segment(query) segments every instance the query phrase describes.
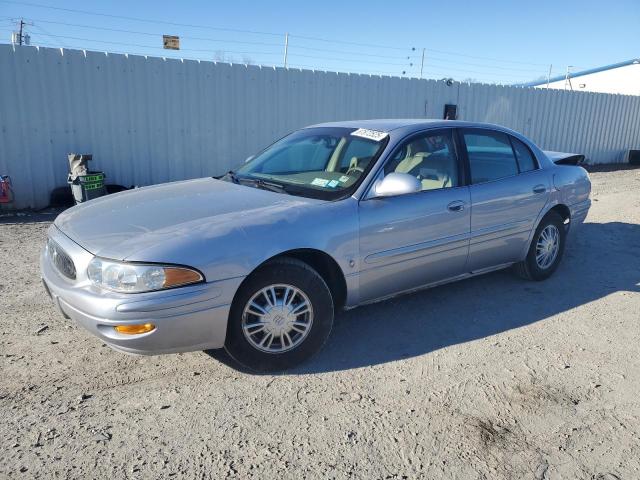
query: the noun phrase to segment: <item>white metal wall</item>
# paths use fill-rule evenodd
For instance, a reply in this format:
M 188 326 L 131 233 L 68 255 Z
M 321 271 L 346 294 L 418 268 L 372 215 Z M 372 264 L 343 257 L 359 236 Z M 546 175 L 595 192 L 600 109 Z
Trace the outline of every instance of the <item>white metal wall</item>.
M 334 120 L 405 117 L 420 118 L 442 118 L 444 103 L 458 104 L 460 119 L 498 123 L 524 133 L 545 149 L 585 153 L 593 163 L 621 162 L 627 149 L 640 147 L 640 97 L 457 83 L 450 86 L 438 81 L 295 70 L 66 50 L 0 45 L 0 174 L 12 175 L 16 208 L 47 206 L 51 189 L 66 184 L 67 152 L 94 154 L 93 168 L 106 171 L 109 184 L 141 185 L 220 174 L 242 162 L 244 158 L 292 130 L 309 124 Z

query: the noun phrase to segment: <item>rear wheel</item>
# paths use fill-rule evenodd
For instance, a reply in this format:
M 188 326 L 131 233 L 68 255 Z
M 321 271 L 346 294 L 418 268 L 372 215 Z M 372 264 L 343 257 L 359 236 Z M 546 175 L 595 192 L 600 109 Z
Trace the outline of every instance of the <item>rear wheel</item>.
M 318 352 L 330 334 L 334 316 L 333 302 L 330 290 L 320 275 L 305 263 L 292 258 L 281 258 L 268 263 L 255 272 L 244 282 L 234 300 L 231 308 L 225 348 L 232 358 L 244 366 L 255 371 L 274 371 L 283 370 L 296 366 Z
M 515 270 L 518 275 L 526 279 L 539 281 L 547 278 L 552 275 L 560 263 L 564 250 L 566 238 L 566 230 L 561 216 L 552 211 L 547 214 L 542 220 L 538 226 L 532 240 L 527 256 L 524 261 L 520 262 L 515 265 Z

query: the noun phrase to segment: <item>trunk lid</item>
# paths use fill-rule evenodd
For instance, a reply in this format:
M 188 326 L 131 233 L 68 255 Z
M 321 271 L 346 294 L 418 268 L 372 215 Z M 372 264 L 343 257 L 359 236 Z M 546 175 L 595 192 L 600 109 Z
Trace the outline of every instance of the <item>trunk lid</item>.
M 554 163 L 560 165 L 579 165 L 583 163 L 585 159 L 585 155 L 581 154 L 571 153 L 558 152 L 554 151 L 544 151 L 543 153 Z

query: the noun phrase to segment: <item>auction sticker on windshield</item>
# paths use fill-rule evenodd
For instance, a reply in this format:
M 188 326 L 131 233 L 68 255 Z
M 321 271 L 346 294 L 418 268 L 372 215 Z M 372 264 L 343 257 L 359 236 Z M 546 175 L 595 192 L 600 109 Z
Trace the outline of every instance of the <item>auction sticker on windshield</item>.
M 388 136 L 388 132 L 382 132 L 368 129 L 360 128 L 351 133 L 352 136 L 356 136 L 369 139 L 376 141 L 380 141 Z

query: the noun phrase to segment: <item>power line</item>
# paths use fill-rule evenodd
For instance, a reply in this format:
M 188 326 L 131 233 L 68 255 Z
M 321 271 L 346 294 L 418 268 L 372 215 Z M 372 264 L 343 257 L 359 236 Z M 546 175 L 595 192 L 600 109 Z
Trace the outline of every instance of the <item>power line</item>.
M 427 63 L 427 68 L 431 69 L 430 63 L 432 62 L 459 65 L 469 65 L 483 68 L 504 70 L 509 71 L 525 71 L 539 73 L 538 70 L 528 69 L 521 69 L 510 67 L 506 67 L 463 62 L 453 62 L 436 57 L 428 56 Z M 124 45 L 137 46 L 143 48 L 160 48 L 162 47 L 151 45 L 144 45 L 127 42 L 117 42 L 106 40 L 100 40 L 64 35 L 56 35 L 45 31 L 40 27 L 44 34 L 50 37 L 63 38 L 88 41 L 96 43 L 100 42 L 118 45 Z M 151 36 L 158 36 L 162 34 L 154 33 L 104 27 L 96 27 L 78 24 L 72 24 L 65 22 L 58 22 L 34 19 L 34 21 L 86 28 L 97 28 L 102 30 Z M 270 46 L 281 47 L 281 45 L 272 43 L 240 41 L 217 39 L 202 37 L 183 36 L 180 38 L 212 42 L 217 43 L 232 43 L 249 45 Z M 351 59 L 345 58 L 310 55 L 292 52 L 291 55 L 306 58 L 337 61 L 351 61 Z M 359 52 L 345 52 L 337 50 L 331 50 L 331 52 L 339 53 L 345 55 L 352 55 L 356 57 L 366 56 L 374 58 L 391 58 L 396 59 L 397 57 L 388 56 L 370 55 Z M 395 62 L 382 62 L 367 60 L 364 63 L 410 67 L 412 57 L 405 57 L 410 61 L 401 63 Z M 271 55 L 276 55 L 276 53 L 266 52 L 238 52 L 231 50 L 230 53 L 251 54 L 262 54 L 267 53 Z M 194 49 L 184 48 L 181 50 L 190 51 L 197 51 L 208 52 L 208 49 Z M 472 70 L 462 69 L 472 73 L 485 74 L 490 72 L 481 72 Z M 320 49 L 312 49 L 312 50 L 325 52 L 328 50 Z M 292 49 L 305 48 L 310 49 L 307 47 L 302 47 L 296 46 Z M 528 78 L 528 75 L 518 75 L 523 78 Z M 461 70 L 454 67 L 449 67 L 454 70 Z
M 42 33 L 43 34 L 55 41 L 55 39 L 56 38 L 53 38 L 58 36 L 54 35 L 51 34 L 42 27 L 39 26 L 34 23 L 32 26 L 32 27 L 37 29 L 41 31 Z M 64 44 L 60 45 L 64 48 L 69 48 Z
M 117 45 L 131 46 L 141 48 L 159 49 L 164 50 L 163 46 L 155 45 L 148 45 L 125 42 L 105 40 L 95 39 L 65 35 L 60 35 L 48 34 L 46 36 L 66 39 L 75 40 L 98 43 L 103 43 Z M 242 51 L 230 51 L 225 49 L 225 52 L 239 54 L 250 54 L 273 55 L 280 55 L 280 53 L 270 52 L 250 51 L 252 52 Z M 203 52 L 212 53 L 216 52 L 211 49 L 180 48 L 181 51 Z
M 404 77 L 418 78 L 417 73 L 412 77 L 410 72 L 406 69 L 401 72 L 397 71 L 367 70 L 347 71 L 339 68 L 335 69 L 319 67 L 317 65 L 299 64 L 289 65 L 289 68 L 297 68 L 308 69 L 316 71 L 334 71 L 342 73 L 363 74 L 386 75 L 398 77 Z M 137 55 L 147 57 L 147 53 L 136 52 L 131 50 L 123 51 L 112 50 L 108 53 L 128 55 Z M 437 72 L 441 75 L 449 77 L 452 76 L 450 70 L 430 69 L 426 74 Z M 130 44 L 123 42 L 116 43 L 142 48 L 150 48 L 157 49 L 163 47 L 159 47 L 144 45 Z M 242 52 L 225 50 L 223 53 L 228 53 L 254 55 L 258 52 Z M 60 44 L 55 44 L 38 42 L 39 46 L 58 48 Z M 462 70 L 466 74 L 476 73 L 488 76 L 492 76 L 482 72 L 478 72 Z M 64 47 L 69 49 L 86 50 L 82 47 Z M 493 76 L 502 80 L 504 84 L 514 82 L 505 82 L 503 76 L 497 76 Z M 196 58 L 183 58 L 186 60 L 194 60 L 199 61 L 202 59 Z M 222 60 L 226 63 L 238 63 L 231 60 Z M 202 51 L 198 49 L 189 49 L 189 51 Z M 262 65 L 271 68 L 271 65 Z M 212 53 L 208 49 L 206 53 Z M 90 41 L 87 39 L 81 39 L 85 41 Z M 98 42 L 102 40 L 92 40 Z M 278 52 L 273 55 L 279 55 Z M 51 37 L 54 35 L 47 35 Z
M 352 62 L 352 59 L 306 55 L 290 53 L 291 56 L 323 60 L 329 60 L 337 62 Z M 406 68 L 411 67 L 417 66 L 413 64 L 401 63 L 381 62 L 375 61 L 360 62 L 362 63 L 400 66 Z M 448 72 L 449 70 L 486 75 L 492 72 L 484 72 L 462 68 L 446 67 Z M 511 74 L 510 76 L 515 77 L 530 78 L 531 75 L 516 74 L 516 75 Z M 424 68 L 428 71 L 434 70 L 433 68 L 428 65 Z M 436 70 L 444 71 L 446 70 L 436 68 Z
M 149 36 L 162 36 L 161 32 L 148 32 L 133 30 L 114 28 L 89 25 L 38 19 L 30 19 L 35 22 L 45 23 L 98 30 Z M 427 52 L 427 64 L 433 61 L 437 63 L 446 63 L 460 65 L 465 65 L 513 71 L 533 72 L 538 73 L 539 69 L 524 69 L 513 67 L 509 67 L 448 60 L 441 57 L 435 57 L 430 54 L 430 48 Z M 398 55 L 393 56 L 389 55 L 372 54 L 363 52 L 336 50 L 330 50 L 323 48 L 317 48 L 299 45 L 289 45 L 289 49 L 302 49 L 306 50 L 357 56 L 359 57 L 363 56 L 375 58 L 399 59 Z M 227 43 L 249 45 L 272 46 L 281 48 L 282 44 L 274 43 L 221 39 L 185 35 L 181 35 L 181 39 L 186 39 L 210 42 L 215 43 Z M 415 59 L 417 62 L 417 57 L 407 56 L 408 60 Z
M 164 48 L 159 46 L 116 41 L 92 39 L 88 38 L 65 35 L 45 34 L 50 37 L 97 43 L 102 43 L 114 45 L 119 45 L 149 49 L 161 50 Z M 491 75 L 491 72 L 484 72 L 476 70 L 471 70 L 463 68 L 449 67 L 445 69 L 432 68 L 428 65 L 426 68 L 427 72 L 435 70 L 444 73 L 450 73 L 450 71 L 461 72 L 466 74 Z M 338 63 L 343 62 L 353 62 L 353 59 L 346 58 L 330 57 L 290 53 L 291 56 L 296 57 L 308 58 L 318 60 L 327 60 Z M 259 55 L 278 56 L 281 52 L 249 51 L 240 51 L 224 49 L 224 53 L 247 55 Z M 398 66 L 406 69 L 414 65 L 404 63 L 383 62 L 368 60 L 360 63 L 367 64 Z M 191 52 L 214 53 L 211 49 L 187 48 L 182 48 L 183 51 Z M 529 78 L 532 76 L 519 74 L 518 75 L 510 74 L 510 77 Z
M 52 39 L 59 38 L 63 38 L 69 40 L 77 40 L 87 42 L 106 43 L 140 48 L 157 50 L 162 49 L 162 47 L 151 45 L 89 39 L 80 37 L 55 35 L 53 34 L 45 33 L 43 34 Z M 465 75 L 477 74 L 486 77 L 491 77 L 500 79 L 504 79 L 504 76 L 473 70 L 463 69 L 459 69 L 451 67 L 445 69 L 428 67 L 426 73 L 438 73 L 439 75 L 452 76 L 452 72 L 460 72 Z M 238 51 L 225 49 L 220 53 L 227 54 L 234 54 L 256 56 L 265 55 L 272 56 L 279 56 L 280 52 Z M 375 70 L 366 70 L 358 69 L 358 72 L 363 73 L 388 74 L 401 76 L 399 72 L 395 72 Z M 295 67 L 314 69 L 312 70 L 333 70 L 330 68 L 315 65 L 300 64 Z M 325 57 L 306 56 L 313 59 L 326 59 L 337 62 L 351 62 L 351 59 L 340 59 Z M 182 49 L 188 52 L 199 52 L 213 54 L 217 52 L 207 49 Z M 389 64 L 403 67 L 404 75 L 411 71 L 408 65 L 398 64 Z M 55 47 L 60 47 L 63 45 L 37 42 L 40 46 Z M 136 53 L 131 51 L 123 52 L 112 51 L 112 53 L 134 54 L 148 56 L 144 53 Z M 80 50 L 86 49 L 81 46 L 65 46 L 65 48 L 72 48 Z M 383 62 L 369 62 L 370 63 L 387 65 L 389 63 Z M 526 76 L 520 75 L 519 78 L 531 78 L 531 76 Z M 515 79 L 516 75 L 508 75 L 509 78 Z M 230 58 L 228 62 L 234 62 Z M 294 57 L 300 55 L 292 54 Z M 37 32 L 36 35 L 42 35 Z
M 55 10 L 110 18 L 130 20 L 134 21 L 192 28 L 198 28 L 211 30 L 274 36 L 281 37 L 285 34 L 280 33 L 238 29 L 205 25 L 190 24 L 157 20 L 152 20 L 144 18 L 102 13 L 83 10 L 73 9 L 13 0 L 0 0 L 0 2 Z M 404 47 L 354 42 L 310 36 L 298 35 L 293 34 L 288 37 L 321 42 L 339 44 L 379 49 L 388 49 L 400 51 L 407 51 L 416 52 L 416 47 Z M 542 64 L 517 60 L 502 59 L 472 55 L 461 53 L 427 48 L 427 60 L 429 52 L 431 52 L 499 62 L 547 67 L 549 64 Z M 299 46 L 299 48 L 304 48 L 304 46 Z
M 193 28 L 197 28 L 213 30 L 255 34 L 276 36 L 281 37 L 281 33 L 266 32 L 219 27 L 215 27 L 206 25 L 189 24 L 157 20 L 151 20 L 143 18 L 120 15 L 102 13 L 83 10 L 73 9 L 33 3 L 11 0 L 0 0 L 0 2 L 40 8 L 51 9 L 60 11 L 105 17 L 110 18 L 130 20 L 148 23 L 152 23 Z
M 147 32 L 132 30 L 105 27 L 80 24 L 55 21 L 38 19 L 31 19 L 35 22 L 47 23 L 67 26 L 85 28 L 95 30 L 112 31 L 110 32 L 126 33 L 158 37 L 162 37 L 163 33 L 157 32 Z M 188 36 L 180 35 L 180 38 L 185 39 L 189 39 L 203 41 L 236 43 L 240 44 L 273 46 L 282 47 L 282 43 L 270 43 L 232 40 L 218 39 L 214 39 L 206 37 Z
M 470 55 L 466 54 L 447 51 L 438 50 L 434 49 L 427 49 L 427 53 L 428 51 L 444 54 L 464 57 L 477 59 L 481 59 L 500 62 L 530 65 L 543 66 L 548 67 L 548 64 L 543 64 L 527 62 L 511 60 L 491 58 L 492 57 L 486 57 Z M 5 0 L 0 0 L 1 1 Z
M 38 19 L 32 18 L 33 22 L 47 23 L 74 27 L 117 32 L 122 33 L 127 33 L 151 36 L 160 36 L 164 33 L 156 32 L 147 32 L 131 30 L 105 27 L 90 25 Z M 398 55 L 387 55 L 373 54 L 362 52 L 358 52 L 338 50 L 332 50 L 324 48 L 318 48 L 299 45 L 291 46 L 291 47 L 300 49 L 330 53 L 338 53 L 381 58 L 398 59 Z M 282 48 L 282 43 L 274 43 L 256 42 L 235 40 L 223 39 L 216 39 L 205 37 L 201 37 L 186 35 L 180 35 L 180 38 L 186 39 L 215 42 L 221 42 L 254 45 L 277 46 Z
M 505 71 L 509 77 L 531 78 L 534 73 L 541 73 L 536 69 L 529 69 L 491 65 L 453 60 L 432 55 L 431 52 L 475 59 L 489 60 L 496 62 L 526 65 L 547 66 L 519 60 L 508 60 L 433 49 L 427 49 L 427 59 L 426 70 L 430 72 L 434 71 L 447 72 L 454 71 L 485 76 L 504 77 L 493 73 L 449 66 L 443 69 L 441 64 L 458 66 L 467 65 L 484 69 Z M 237 29 L 204 25 L 190 24 L 102 13 L 85 10 L 73 9 L 12 0 L 0 0 L 0 2 L 95 16 L 157 24 L 231 32 L 261 35 L 281 36 L 281 33 Z M 363 60 L 362 57 L 400 60 L 399 56 L 376 54 L 361 52 L 325 49 L 306 45 L 291 45 L 291 56 L 335 62 L 351 62 L 356 60 L 342 57 L 330 57 L 297 53 L 297 49 L 357 57 L 359 63 L 398 66 L 410 71 L 414 58 L 411 53 L 405 57 L 407 61 L 403 63 L 368 60 Z M 389 49 L 405 52 L 416 52 L 414 48 L 353 42 L 301 35 L 290 35 L 294 38 L 312 41 L 379 49 Z M 106 40 L 101 40 L 65 35 L 54 35 L 39 27 L 44 35 L 52 39 L 58 38 L 90 42 L 158 50 L 163 48 L 161 46 Z M 162 35 L 155 33 L 54 21 L 50 20 L 39 20 L 39 22 L 100 30 L 151 36 Z M 217 39 L 203 37 L 181 36 L 182 38 L 216 43 L 225 43 L 283 48 L 280 43 Z M 222 49 L 226 53 L 249 55 L 280 55 L 280 53 L 261 51 L 241 51 Z M 183 48 L 184 51 L 211 53 L 211 49 Z M 531 75 L 515 74 L 510 72 L 531 72 Z M 436 68 L 432 68 L 432 63 L 436 63 Z M 311 68 L 318 67 L 305 65 Z
M 290 35 L 293 37 L 297 38 L 323 42 L 341 44 L 373 48 L 378 48 L 400 50 L 402 51 L 411 50 L 415 51 L 415 48 L 411 47 L 410 48 L 404 47 L 390 46 L 362 43 L 352 42 L 315 37 L 296 35 Z
M 61 38 L 69 40 L 75 40 L 98 43 L 103 43 L 115 45 L 123 45 L 141 48 L 163 49 L 163 47 L 156 45 L 146 45 L 128 42 L 121 42 L 109 40 L 102 40 L 83 37 L 77 37 L 69 35 L 57 35 L 49 33 L 45 33 L 46 36 L 53 38 Z M 354 59 L 343 58 L 325 57 L 312 55 L 296 54 L 291 55 L 319 60 L 346 61 L 350 62 Z M 251 55 L 280 55 L 280 52 L 249 51 L 242 51 L 242 52 L 224 49 L 228 53 Z M 405 63 L 380 62 L 365 60 L 360 63 L 380 64 L 384 65 L 409 66 Z M 184 51 L 199 52 L 211 52 L 211 49 L 189 48 L 180 48 Z M 237 42 L 241 43 L 245 42 Z

